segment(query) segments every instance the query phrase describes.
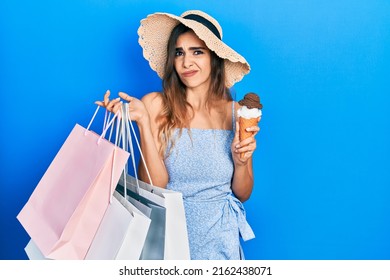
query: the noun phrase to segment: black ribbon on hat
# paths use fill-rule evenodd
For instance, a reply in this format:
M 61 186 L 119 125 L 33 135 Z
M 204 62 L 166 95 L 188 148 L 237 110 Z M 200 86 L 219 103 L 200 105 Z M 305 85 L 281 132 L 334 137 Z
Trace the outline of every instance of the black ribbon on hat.
M 183 17 L 184 19 L 188 19 L 196 21 L 200 23 L 206 27 L 217 37 L 221 40 L 221 36 L 218 30 L 215 25 L 205 18 L 201 16 L 194 14 L 190 14 Z

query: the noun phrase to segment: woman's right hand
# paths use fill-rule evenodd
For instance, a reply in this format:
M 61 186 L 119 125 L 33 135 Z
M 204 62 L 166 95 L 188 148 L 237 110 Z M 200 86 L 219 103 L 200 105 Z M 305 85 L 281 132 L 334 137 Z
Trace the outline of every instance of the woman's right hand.
M 143 125 L 143 123 L 148 124 L 149 122 L 149 114 L 143 102 L 142 101 L 123 92 L 120 92 L 118 98 L 109 100 L 110 92 L 108 89 L 104 96 L 104 101 L 96 101 L 95 104 L 104 107 L 111 112 L 115 113 L 119 110 L 121 110 L 122 103 L 121 98 L 128 102 L 129 102 L 129 113 L 131 120 L 136 121 L 138 125 Z
M 144 103 L 140 100 L 127 94 L 123 92 L 119 92 L 119 96 L 124 100 L 128 102 L 129 102 L 129 107 L 128 105 L 130 118 L 132 121 L 136 121 L 139 126 L 144 124 L 149 125 L 149 114 Z
M 110 92 L 108 89 L 104 95 L 104 97 L 103 101 L 96 101 L 95 104 L 96 104 L 107 109 L 109 111 L 115 114 L 117 111 L 121 109 L 122 102 L 121 102 L 119 97 L 115 99 L 111 100 L 109 99 L 110 93 Z

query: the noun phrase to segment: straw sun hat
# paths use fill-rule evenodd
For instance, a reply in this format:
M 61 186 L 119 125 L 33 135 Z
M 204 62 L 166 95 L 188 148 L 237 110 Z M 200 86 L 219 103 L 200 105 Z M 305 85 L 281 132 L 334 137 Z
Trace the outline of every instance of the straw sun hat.
M 184 12 L 181 16 L 165 13 L 155 13 L 147 16 L 145 19 L 141 20 L 141 24 L 138 30 L 139 39 L 139 43 L 143 49 L 143 55 L 149 62 L 152 69 L 156 71 L 161 79 L 164 74 L 164 68 L 167 55 L 167 45 L 170 34 L 174 27 L 180 23 L 192 29 L 199 38 L 204 41 L 207 47 L 214 52 L 221 58 L 225 59 L 226 86 L 229 88 L 242 79 L 244 75 L 250 71 L 250 66 L 244 57 L 243 57 L 228 46 L 222 40 L 222 29 L 218 22 L 211 16 L 199 10 L 191 10 Z

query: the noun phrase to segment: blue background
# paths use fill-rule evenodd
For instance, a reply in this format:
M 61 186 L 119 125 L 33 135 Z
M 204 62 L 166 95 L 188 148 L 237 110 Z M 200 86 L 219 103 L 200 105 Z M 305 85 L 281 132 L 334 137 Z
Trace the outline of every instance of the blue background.
M 1 0 L 0 5 L 0 91 L 1 159 L 0 178 L 1 204 L 0 259 L 25 259 L 24 247 L 29 238 L 15 217 L 25 203 L 76 122 L 87 125 L 96 107 L 93 102 L 100 99 L 108 88 L 116 96 L 118 91 L 124 91 L 138 97 L 161 88 L 159 78 L 149 67 L 137 42 L 137 30 L 140 20 L 149 14 L 158 11 L 179 14 L 188 9 L 202 9 L 216 17 L 224 28 L 224 41 L 250 62 L 253 71 L 234 87 L 236 101 L 241 99 L 247 91 L 259 92 L 264 106 L 257 151 L 254 156 L 255 185 L 252 197 L 245 205 L 248 219 L 257 237 L 243 244 L 247 259 L 390 259 L 390 169 L 390 119 L 389 114 L 390 94 L 390 1 L 386 0 L 248 1 L 226 0 L 222 1 L 104 0 L 31 1 Z

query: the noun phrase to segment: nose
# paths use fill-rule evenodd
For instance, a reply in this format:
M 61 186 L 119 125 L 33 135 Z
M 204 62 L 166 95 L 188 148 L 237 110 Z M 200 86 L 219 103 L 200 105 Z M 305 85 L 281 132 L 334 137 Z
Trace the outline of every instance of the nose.
M 184 55 L 183 58 L 183 66 L 184 68 L 188 68 L 192 66 L 193 64 L 193 62 L 190 56 L 186 55 Z

